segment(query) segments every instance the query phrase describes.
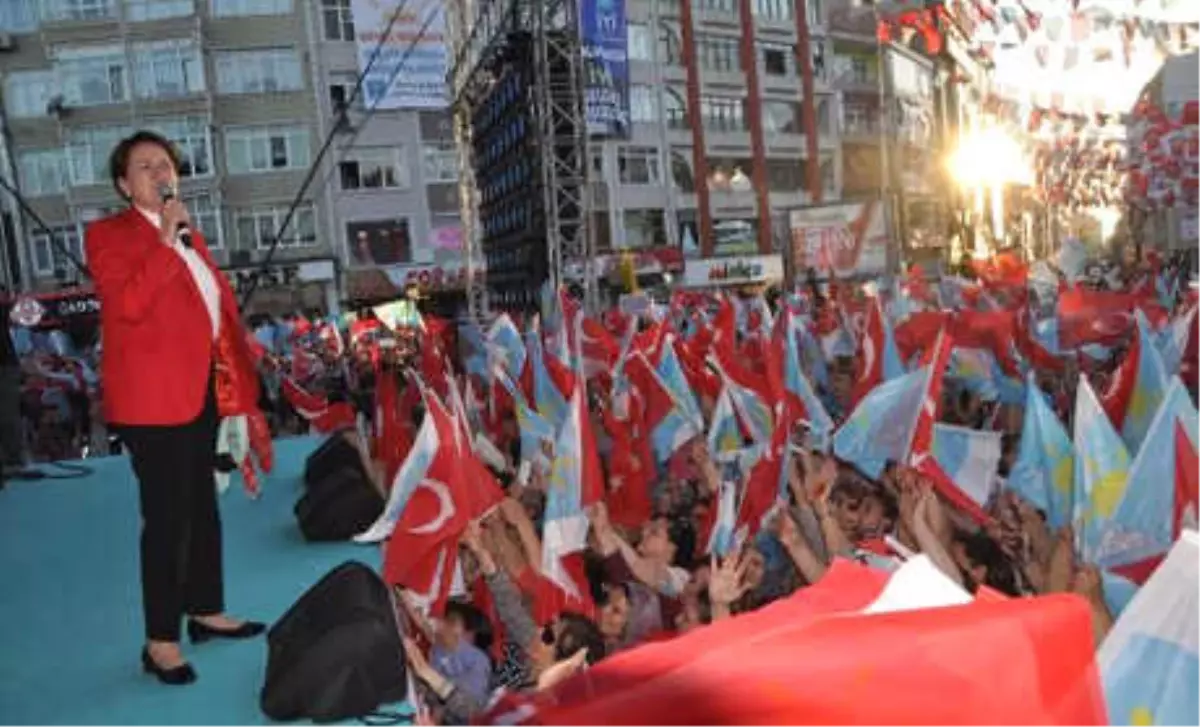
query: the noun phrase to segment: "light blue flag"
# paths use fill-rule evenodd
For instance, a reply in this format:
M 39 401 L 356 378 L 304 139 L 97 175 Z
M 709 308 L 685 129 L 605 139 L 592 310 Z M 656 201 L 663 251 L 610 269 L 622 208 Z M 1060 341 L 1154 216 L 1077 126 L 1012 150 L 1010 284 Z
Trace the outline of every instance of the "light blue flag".
M 1101 570 L 1102 588 L 1106 605 L 1113 618 L 1118 618 L 1138 591 L 1138 587 L 1136 583 L 1118 574 L 1105 570 Z
M 1108 709 L 1109 725 L 1200 725 L 1200 665 L 1197 614 L 1200 610 L 1199 561 L 1196 531 L 1185 531 L 1155 573 L 1131 599 L 1104 640 L 1096 656 Z
M 1163 362 L 1153 340 L 1153 332 L 1144 313 L 1138 308 L 1136 315 L 1139 351 L 1135 381 L 1121 429 L 1121 436 L 1129 452 L 1135 454 L 1139 451 L 1167 390 L 1168 381 Z
M 527 355 L 526 348 L 521 333 L 508 315 L 502 313 L 494 321 L 487 334 L 487 341 L 489 345 L 489 355 L 495 359 L 511 376 L 519 378 L 522 374 Z
M 889 460 L 899 462 L 906 460 L 917 420 L 928 388 L 930 367 L 923 368 L 878 385 L 867 394 L 833 436 L 833 451 L 837 457 L 854 465 L 869 477 L 878 478 Z
M 707 437 L 707 444 L 710 452 L 715 460 L 720 461 L 735 455 L 744 445 L 742 434 L 734 410 L 728 387 L 722 387 L 713 411 Z
M 698 425 L 702 423 L 703 418 L 699 405 L 675 353 L 674 338 L 673 334 L 666 334 L 661 348 L 662 354 L 656 372 L 670 394 L 677 409 L 694 424 Z
M 545 364 L 544 353 L 538 330 L 530 330 L 525 335 L 527 350 L 533 376 L 533 390 L 536 410 L 558 430 L 567 416 L 568 403 L 565 397 L 551 379 Z
M 1174 541 L 1176 474 L 1175 427 L 1181 423 L 1193 446 L 1197 444 L 1200 426 L 1197 422 L 1198 412 L 1182 382 L 1174 376 L 1169 388 L 1150 426 L 1145 442 L 1130 467 L 1128 486 L 1115 511 L 1101 532 L 1095 562 L 1103 568 L 1113 568 L 1138 563 L 1167 552 Z
M 796 338 L 801 335 L 790 322 L 787 328 L 784 368 L 784 382 L 786 390 L 797 397 L 805 407 L 812 441 L 817 446 L 824 449 L 827 445 L 834 428 L 834 423 L 820 400 L 816 395 L 803 370 Z M 792 317 L 789 312 L 783 314 Z
M 1073 419 L 1075 452 L 1073 508 L 1077 551 L 1087 562 L 1094 562 L 1100 548 L 1103 535 L 1127 489 L 1131 462 L 1126 447 L 1109 420 L 1087 378 L 1082 375 L 1077 389 L 1075 410 Z
M 810 319 L 806 316 L 793 316 L 792 321 L 793 332 L 797 339 L 802 356 L 803 368 L 818 386 L 828 388 L 830 384 L 828 369 L 824 353 L 818 340 L 809 330 Z
M 1049 401 L 1030 376 L 1027 380 L 1025 411 L 1017 459 L 1007 479 L 1006 486 L 1042 510 L 1051 529 L 1058 530 L 1071 522 L 1073 505 L 1074 449 L 1070 436 L 1052 408 Z
M 506 372 L 500 370 L 497 375 L 498 382 L 508 391 L 514 402 L 514 409 L 519 429 L 521 456 L 523 461 L 536 462 L 545 457 L 542 448 L 543 442 L 555 442 L 557 435 L 557 430 L 551 423 L 536 412 L 527 403 L 524 395 Z
M 882 355 L 882 377 L 884 381 L 889 381 L 904 375 L 906 370 L 898 351 L 892 326 L 888 316 L 883 314 L 882 307 L 880 313 L 884 335 L 884 345 Z M 875 305 L 880 306 L 878 298 Z
M 1155 334 L 1155 341 L 1167 375 L 1173 375 L 1179 372 L 1183 354 L 1190 334 L 1194 330 L 1198 308 L 1193 305 L 1185 314 L 1174 318 L 1171 323 Z

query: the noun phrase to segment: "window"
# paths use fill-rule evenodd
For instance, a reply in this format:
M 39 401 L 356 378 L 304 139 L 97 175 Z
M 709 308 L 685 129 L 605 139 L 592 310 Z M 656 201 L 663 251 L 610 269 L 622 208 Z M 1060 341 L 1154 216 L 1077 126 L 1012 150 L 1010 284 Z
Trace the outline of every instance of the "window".
M 4 86 L 6 109 L 13 118 L 33 118 L 47 115 L 48 103 L 56 86 L 54 72 L 50 70 L 38 70 L 34 71 L 18 71 L 8 74 Z
M 71 185 L 108 184 L 108 161 L 111 151 L 120 140 L 131 133 L 130 128 L 123 126 L 94 126 L 73 128 L 69 131 L 66 150 Z
M 180 176 L 186 178 L 210 176 L 213 172 L 211 137 L 211 130 L 207 118 L 199 116 L 191 116 L 152 120 L 148 121 L 149 126 L 174 142 L 181 155 L 181 165 Z
M 681 129 L 685 129 L 689 128 L 686 106 L 682 96 L 674 88 L 667 88 L 664 97 L 665 107 L 664 111 L 669 128 Z
M 697 4 L 701 10 L 705 11 L 732 14 L 737 14 L 737 0 L 699 0 Z
M 205 87 L 202 61 L 199 47 L 191 40 L 169 40 L 134 45 L 134 80 L 138 98 L 168 98 L 203 92 Z
M 278 230 L 287 216 L 288 206 L 240 209 L 234 212 L 234 220 L 238 249 L 249 250 L 255 249 L 264 250 L 270 248 Z M 316 243 L 316 231 L 315 210 L 310 203 L 301 205 L 294 213 L 278 244 L 278 248 L 296 248 L 310 246 Z
M 149 21 L 177 17 L 188 17 L 195 13 L 194 0 L 125 0 L 125 19 L 134 22 Z
M 762 110 L 763 132 L 786 133 L 794 134 L 801 133 L 797 105 L 791 102 L 770 101 L 763 101 Z
M 875 78 L 872 67 L 868 59 L 860 56 L 855 56 L 850 59 L 850 66 L 851 80 L 856 83 L 864 84 L 874 82 Z
M 113 0 L 42 0 L 42 20 L 64 21 L 101 20 L 115 18 L 116 14 Z
M 653 44 L 653 36 L 649 26 L 645 24 L 629 22 L 627 26 L 628 59 L 632 61 L 652 61 L 654 51 Z
M 873 109 L 861 104 L 848 103 L 843 106 L 843 125 L 846 133 L 857 134 L 873 133 L 877 131 L 876 115 Z
M 355 41 L 355 33 L 350 4 L 350 0 L 322 0 L 325 39 L 336 41 Z
M 351 150 L 339 164 L 342 190 L 377 189 L 394 189 L 408 186 L 408 180 L 403 176 L 399 162 L 402 157 L 402 149 L 390 148 L 363 148 Z
M 622 184 L 635 185 L 654 185 L 661 184 L 662 178 L 660 157 L 657 147 L 648 147 L 623 146 L 618 149 L 617 159 L 619 174 L 619 179 Z
M 20 152 L 18 159 L 22 191 L 26 196 L 35 197 L 62 193 L 66 188 L 68 180 L 66 156 L 62 149 L 46 149 Z
M 299 57 L 295 49 L 268 49 L 264 50 L 222 52 L 217 54 L 216 63 L 217 87 L 219 92 L 232 94 L 289 91 L 299 90 L 303 88 Z
M 31 32 L 37 29 L 38 23 L 38 13 L 37 0 L 8 0 L 0 4 L 0 32 L 15 33 Z
M 662 209 L 635 209 L 622 212 L 624 245 L 625 249 L 638 249 L 662 245 L 666 244 L 666 233 L 664 221 L 664 214 Z
M 657 89 L 643 85 L 631 85 L 630 90 L 630 112 L 632 121 L 653 123 L 658 121 L 660 117 L 658 106 Z
M 292 0 L 212 0 L 212 15 L 219 17 L 290 14 L 292 10 Z
M 665 64 L 677 66 L 683 64 L 680 29 L 677 24 L 662 22 L 658 35 L 659 52 L 658 61 Z
M 785 21 L 793 19 L 793 0 L 755 0 L 753 7 L 754 16 L 765 20 L 778 21 Z
M 688 153 L 675 149 L 671 149 L 670 158 L 672 179 L 676 190 L 683 193 L 694 193 L 696 189 L 695 182 L 691 167 L 691 159 Z
M 403 218 L 384 220 L 355 221 L 346 223 L 346 234 L 352 262 L 358 266 L 370 266 L 406 263 L 411 260 L 411 240 L 408 220 Z
M 722 72 L 735 72 L 741 70 L 739 55 L 739 42 L 737 38 L 721 36 L 698 35 L 696 41 L 696 54 L 701 68 L 711 71 Z
M 194 225 L 204 236 L 205 241 L 210 248 L 217 249 L 223 247 L 223 228 L 219 206 L 210 195 L 200 195 L 184 200 L 190 212 Z
M 229 173 L 244 173 L 303 168 L 310 163 L 309 129 L 302 126 L 257 126 L 253 127 L 227 127 L 226 132 L 226 162 Z
M 790 46 L 761 43 L 760 48 L 764 73 L 770 76 L 791 76 L 793 50 Z
M 705 128 L 717 131 L 736 132 L 746 130 L 743 100 L 738 98 L 707 96 L 701 96 L 701 117 Z
M 810 28 L 818 27 L 823 21 L 824 15 L 822 7 L 821 0 L 807 0 L 806 4 L 808 17 L 808 21 Z
M 429 184 L 443 182 L 454 182 L 458 180 L 458 156 L 453 140 L 444 140 L 437 142 L 426 141 L 422 146 L 424 183 Z
M 78 225 L 71 224 L 55 227 L 50 230 L 54 233 L 55 244 L 51 242 L 45 232 L 36 232 L 32 235 L 35 271 L 39 276 L 52 276 L 57 270 L 68 271 L 73 265 L 62 251 L 64 247 L 78 259 L 83 262 L 84 254 Z
M 59 48 L 55 54 L 65 99 L 69 105 L 86 106 L 116 103 L 128 100 L 129 94 L 125 52 L 121 46 Z

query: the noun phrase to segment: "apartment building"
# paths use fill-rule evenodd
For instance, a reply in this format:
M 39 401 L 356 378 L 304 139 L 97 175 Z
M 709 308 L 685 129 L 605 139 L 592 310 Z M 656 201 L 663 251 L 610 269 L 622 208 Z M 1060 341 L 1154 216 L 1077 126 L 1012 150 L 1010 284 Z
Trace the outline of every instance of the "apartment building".
M 220 263 L 238 288 L 258 274 L 259 308 L 337 308 L 337 238 L 329 234 L 330 213 L 319 183 L 303 198 L 279 241 L 274 267 L 258 270 L 297 193 L 323 135 L 318 99 L 326 90 L 313 84 L 312 21 L 300 0 L 14 0 L 0 6 L 0 53 L 7 165 L 0 173 L 16 185 L 36 215 L 62 244 L 82 259 L 82 228 L 88 221 L 123 206 L 109 182 L 108 155 L 118 140 L 137 128 L 155 129 L 174 141 L 184 157 L 180 193 Z M 40 290 L 84 281 L 31 215 L 15 215 L 11 197 L 4 200 L 23 273 Z
M 834 51 L 832 81 L 841 96 L 841 133 L 843 172 L 843 195 L 846 200 L 888 199 L 890 237 L 900 242 L 895 253 L 909 262 L 923 262 L 939 258 L 946 243 L 950 212 L 944 172 L 944 131 L 952 124 L 945 118 L 947 98 L 942 92 L 947 73 L 936 58 L 925 53 L 919 34 L 881 46 L 876 33 L 877 18 L 870 8 L 858 8 L 844 2 L 830 12 L 830 36 Z
M 802 84 L 797 62 L 797 26 L 794 0 L 691 0 L 691 27 L 686 27 L 679 0 L 627 0 L 631 127 L 629 138 L 592 143 L 593 212 L 599 253 L 632 249 L 639 272 L 669 272 L 684 284 L 773 282 L 782 277 L 781 253 L 789 237 L 788 212 L 813 202 L 805 185 L 806 140 L 801 116 Z M 807 2 L 817 119 L 819 160 L 824 202 L 839 199 L 840 184 L 837 99 L 828 74 L 830 53 L 821 0 Z M 689 117 L 689 80 L 697 81 L 699 109 Z M 702 230 L 700 206 L 711 210 L 711 231 Z M 612 255 L 601 258 L 601 273 L 615 268 Z
M 320 118 L 337 126 L 328 171 L 330 182 L 325 189 L 330 218 L 330 233 L 343 251 L 345 294 L 350 301 L 368 301 L 394 297 L 414 285 L 429 297 L 460 297 L 465 287 L 458 185 L 458 165 L 450 111 L 376 108 L 368 118 L 361 98 L 351 99 L 360 65 L 351 0 L 311 0 L 317 34 L 314 44 L 314 83 L 321 91 L 318 101 Z M 383 3 L 385 17 L 391 14 L 391 4 Z M 453 300 L 444 312 L 453 312 Z

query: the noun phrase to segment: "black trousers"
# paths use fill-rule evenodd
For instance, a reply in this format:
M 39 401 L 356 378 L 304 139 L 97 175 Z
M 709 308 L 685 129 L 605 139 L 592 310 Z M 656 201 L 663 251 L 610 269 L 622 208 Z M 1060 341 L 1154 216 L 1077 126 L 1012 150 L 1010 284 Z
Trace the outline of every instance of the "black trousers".
M 179 641 L 183 614 L 202 616 L 221 613 L 224 609 L 221 524 L 217 505 L 214 473 L 218 415 L 211 375 L 205 404 L 199 417 L 190 423 L 173 426 L 120 426 L 118 432 L 129 453 L 138 484 L 142 525 L 140 548 L 142 592 L 146 635 L 149 640 Z

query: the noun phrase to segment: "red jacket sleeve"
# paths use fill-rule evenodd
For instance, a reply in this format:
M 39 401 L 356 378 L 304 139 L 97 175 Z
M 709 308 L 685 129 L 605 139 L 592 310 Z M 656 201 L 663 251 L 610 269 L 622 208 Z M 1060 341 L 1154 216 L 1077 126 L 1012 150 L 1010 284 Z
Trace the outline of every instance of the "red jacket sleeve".
M 137 246 L 123 244 L 110 223 L 99 221 L 89 225 L 85 232 L 85 247 L 87 260 L 102 304 L 124 320 L 136 321 L 144 317 L 160 288 L 178 276 L 184 269 L 183 262 L 171 248 L 164 244 L 152 246 L 147 254 L 137 256 Z

